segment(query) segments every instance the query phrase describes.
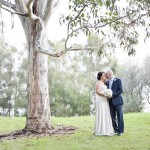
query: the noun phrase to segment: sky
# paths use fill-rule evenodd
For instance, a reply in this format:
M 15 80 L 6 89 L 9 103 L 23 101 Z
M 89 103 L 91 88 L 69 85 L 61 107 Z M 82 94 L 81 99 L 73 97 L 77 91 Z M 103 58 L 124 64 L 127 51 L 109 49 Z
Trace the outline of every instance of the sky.
M 11 14 L 5 11 L 3 11 L 2 18 L 5 23 L 5 27 L 4 30 L 5 34 L 4 37 L 10 44 L 15 46 L 19 49 L 23 49 L 24 47 L 24 43 L 26 43 L 26 41 L 23 29 L 21 24 L 17 16 L 14 17 L 14 27 L 12 30 L 11 25 Z M 62 0 L 64 1 L 60 1 L 60 2 L 56 9 L 53 13 L 48 25 L 48 29 L 47 31 L 48 37 L 52 42 L 61 40 L 62 38 L 66 38 L 67 30 L 65 25 L 60 26 L 59 21 L 61 14 L 66 14 L 69 12 L 68 7 L 68 0 Z M 140 38 L 139 43 L 136 47 L 136 51 L 137 53 L 135 57 L 129 57 L 123 50 L 119 49 L 116 50 L 116 56 L 120 62 L 124 62 L 124 60 L 138 61 L 140 64 L 144 58 L 148 55 L 150 56 L 150 38 L 145 44 L 143 41 L 143 31 L 142 29 L 138 29 L 140 33 Z M 86 36 L 82 34 L 77 37 L 70 40 L 70 43 L 86 44 Z

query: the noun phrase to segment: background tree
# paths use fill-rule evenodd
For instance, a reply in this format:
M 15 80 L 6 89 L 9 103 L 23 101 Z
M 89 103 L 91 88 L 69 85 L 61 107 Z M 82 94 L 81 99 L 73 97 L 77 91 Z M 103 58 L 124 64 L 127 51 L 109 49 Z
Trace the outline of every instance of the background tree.
M 17 52 L 20 54 L 18 54 L 19 62 L 17 70 L 17 75 L 16 73 L 17 78 L 15 100 L 14 109 L 15 113 L 15 117 L 16 116 L 24 115 L 23 116 L 27 113 L 27 77 L 28 79 L 27 74 L 27 72 L 28 68 L 27 70 L 28 65 L 27 62 L 28 64 L 27 57 L 27 53 L 24 49 L 24 51 Z
M 52 59 L 49 63 L 49 70 L 53 70 L 54 71 L 49 71 L 50 76 L 49 81 L 51 85 L 50 91 L 51 101 L 51 109 L 52 115 L 59 116 L 64 116 L 85 115 L 89 115 L 91 110 L 90 111 L 90 106 L 92 103 L 92 96 L 93 96 L 95 92 L 93 91 L 95 85 L 96 79 L 93 78 L 93 74 L 95 77 L 95 71 L 100 69 L 101 59 L 96 56 L 98 55 L 93 53 L 91 54 L 84 52 L 77 52 L 72 55 L 67 54 L 63 56 L 60 58 Z M 60 49 L 58 48 L 63 46 L 65 41 L 61 40 L 61 41 L 50 46 L 54 45 L 54 51 Z M 73 47 L 83 47 L 80 45 L 74 44 Z M 93 41 L 94 39 L 91 38 Z M 97 60 L 94 59 L 97 58 Z
M 10 113 L 13 108 L 15 99 L 15 94 L 16 88 L 15 90 L 16 84 L 16 73 L 15 66 L 13 65 L 15 61 L 15 56 L 14 56 L 16 53 L 16 48 L 11 46 L 8 46 L 8 44 L 4 42 L 2 38 L 1 37 L 0 46 L 0 51 L 1 55 L 0 56 L 0 89 L 0 106 L 2 109 L 2 115 L 5 116 L 10 116 Z
M 136 64 L 138 63 L 134 63 L 130 61 L 126 62 L 122 65 L 119 67 L 118 66 L 117 72 L 118 76 L 122 78 L 123 82 L 124 94 L 123 92 L 124 100 L 124 111 L 127 112 L 141 112 L 143 110 L 144 106 L 144 92 L 145 86 L 144 82 L 145 78 L 141 68 Z M 120 70 L 118 69 L 120 68 Z
M 144 83 L 143 84 L 145 85 L 144 94 L 145 98 L 150 105 L 150 83 L 149 79 L 150 71 L 150 58 L 148 55 L 144 61 L 142 68 L 142 73 L 144 77 Z

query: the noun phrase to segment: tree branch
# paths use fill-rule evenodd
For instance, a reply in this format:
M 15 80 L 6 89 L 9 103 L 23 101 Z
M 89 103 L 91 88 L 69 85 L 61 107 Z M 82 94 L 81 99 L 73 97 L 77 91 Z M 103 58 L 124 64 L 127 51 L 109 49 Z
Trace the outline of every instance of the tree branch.
M 15 12 L 16 8 L 15 5 L 7 2 L 3 0 L 0 0 L 0 4 L 1 4 L 14 10 Z
M 13 14 L 16 14 L 22 16 L 28 17 L 28 14 L 24 14 L 19 12 L 13 11 L 11 9 L 3 7 L 4 6 L 0 4 L 0 8 L 1 8 Z
M 27 2 L 27 0 L 15 0 L 16 10 L 22 13 L 27 14 L 28 10 L 27 12 L 27 6 L 26 8 Z
M 116 19 L 106 23 L 102 25 L 95 25 L 93 26 L 89 25 L 85 25 L 81 28 L 101 28 L 111 24 L 118 21 L 119 20 L 123 19 L 124 18 L 128 17 L 134 13 L 138 12 L 137 11 L 133 11 L 135 12 L 130 13 L 127 15 L 125 15 Z M 144 14 L 147 15 L 147 14 L 148 13 Z
M 87 3 L 85 3 L 79 12 L 74 18 L 73 20 L 69 21 L 69 22 L 67 26 L 67 37 L 65 43 L 65 47 L 67 50 L 67 43 L 69 39 L 70 35 L 69 33 L 70 25 L 70 24 L 76 20 L 78 18 L 85 8 L 86 7 L 88 6 Z
M 85 8 L 86 7 L 88 7 L 87 3 L 85 3 L 79 12 L 74 18 L 75 19 L 72 19 L 69 23 L 69 24 L 76 20 L 78 18 Z
M 3 0 L 0 0 L 0 8 L 1 8 L 13 14 L 17 14 L 18 15 L 27 17 L 28 16 L 27 13 L 23 13 L 19 12 L 16 11 L 16 5 L 10 3 Z
M 62 51 L 54 54 L 50 52 L 47 50 L 43 51 L 45 50 L 39 50 L 38 52 L 49 55 L 50 56 L 55 57 L 59 57 L 68 52 L 73 51 L 92 51 L 96 48 L 71 48 L 70 46 L 70 48 Z
M 38 20 L 40 21 L 43 20 L 34 14 L 33 13 L 33 9 L 32 11 L 33 5 L 33 1 L 35 0 L 29 0 L 27 6 L 28 13 L 28 17 L 32 19 L 33 20 Z
M 57 0 L 54 5 L 54 7 L 55 9 L 58 5 L 60 0 Z
M 47 5 L 46 3 L 45 9 L 43 15 L 44 16 L 43 19 L 44 22 L 48 22 L 50 15 L 52 14 L 53 8 L 57 7 L 58 4 L 60 0 L 52 1 L 54 0 L 47 0 Z
M 42 19 L 34 14 L 33 13 L 33 9 L 32 11 L 33 5 L 33 1 L 35 0 L 29 0 L 27 4 L 27 6 L 25 6 L 25 4 L 23 0 L 18 1 L 21 3 L 22 7 L 24 10 L 22 11 L 26 12 L 27 10 L 27 13 L 23 14 L 25 13 L 16 12 L 15 9 L 15 5 L 12 4 L 4 1 L 5 0 L 0 0 L 0 7 L 5 10 L 11 13 L 23 16 L 28 17 L 33 20 L 38 20 L 42 25 L 43 20 L 42 22 Z M 2 5 L 6 6 L 8 8 L 3 7 Z M 15 11 L 10 10 L 12 9 Z
M 147 13 L 139 15 L 140 16 L 136 19 L 132 21 L 128 24 L 126 25 L 131 26 L 133 24 L 137 23 L 135 22 L 137 21 L 143 17 L 149 14 L 150 14 L 150 11 Z
M 138 12 L 136 11 L 133 12 L 118 18 L 114 20 L 104 24 L 100 25 L 93 25 L 95 26 L 89 25 L 85 25 L 81 26 L 78 28 L 74 30 L 72 30 L 69 34 L 69 28 L 68 31 L 67 37 L 65 43 L 65 47 L 67 50 L 67 43 L 69 39 L 72 35 L 78 31 L 84 29 L 88 29 L 86 30 L 90 29 L 94 28 L 92 29 L 102 28 L 113 23 L 118 21 L 119 20 L 124 19 L 122 18 L 126 18 L 132 15 L 132 14 Z M 129 24 L 127 25 L 129 26 L 134 23 L 139 19 L 140 19 L 145 16 L 149 14 L 149 12 L 144 14 L 143 14 L 138 17 L 138 18 L 134 20 Z M 68 25 L 70 23 L 69 21 Z

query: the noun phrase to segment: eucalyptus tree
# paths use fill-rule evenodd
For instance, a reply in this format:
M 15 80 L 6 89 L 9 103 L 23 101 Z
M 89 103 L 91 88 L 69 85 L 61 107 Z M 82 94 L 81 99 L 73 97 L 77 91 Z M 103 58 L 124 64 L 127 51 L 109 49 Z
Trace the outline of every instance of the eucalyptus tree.
M 67 34 L 68 36 L 66 41 L 66 45 L 67 45 L 67 41 L 69 41 L 70 37 L 74 36 L 78 36 L 79 33 L 84 33 L 87 35 L 91 33 L 92 32 L 100 34 L 101 38 L 102 40 L 103 38 L 103 44 L 101 45 L 97 45 L 97 49 L 98 47 L 100 52 L 107 49 L 112 51 L 115 50 L 117 46 L 118 46 L 125 49 L 124 50 L 130 55 L 135 53 L 135 47 L 134 47 L 138 42 L 138 38 L 139 36 L 138 31 L 138 27 L 143 28 L 145 32 L 144 31 L 144 36 L 143 40 L 146 40 L 150 35 L 150 28 L 149 30 L 150 22 L 150 1 L 148 0 L 128 0 L 124 1 L 114 0 L 105 0 L 107 1 L 99 0 L 69 0 L 69 8 L 71 11 L 71 15 L 66 15 L 61 18 L 62 22 L 66 23 L 67 25 Z
M 26 126 L 26 130 L 31 130 L 39 132 L 43 132 L 44 130 L 49 129 L 51 128 L 50 119 L 50 109 L 49 100 L 47 76 L 48 68 L 47 59 L 48 61 L 47 55 L 43 54 L 47 50 L 46 41 L 47 43 L 47 38 L 46 33 L 48 21 L 50 17 L 52 12 L 55 8 L 57 6 L 58 0 L 23 0 L 16 0 L 11 2 L 11 1 L 0 0 L 1 8 L 5 9 L 13 14 L 17 14 L 18 15 L 23 27 L 25 34 L 28 46 L 28 91 L 28 106 L 27 113 Z M 52 56 L 57 56 L 57 54 L 48 54 Z
M 111 25 L 110 27 L 113 28 L 113 32 L 105 39 L 109 39 L 107 40 L 105 45 L 112 46 L 110 47 L 115 48 L 114 42 L 109 43 L 109 40 L 117 35 L 120 45 L 125 45 L 124 47 L 126 48 L 129 54 L 133 53 L 133 49 L 132 45 L 137 43 L 137 38 L 138 34 L 134 30 L 136 26 L 140 24 L 146 26 L 146 35 L 149 36 L 149 32 L 147 26 L 149 26 L 149 22 L 142 18 L 149 17 L 149 0 L 130 0 L 130 5 L 126 8 L 119 11 L 116 7 L 114 1 L 107 0 L 105 4 L 100 0 L 70 0 L 69 8 L 73 11 L 73 14 L 70 14 L 64 18 L 62 17 L 63 22 L 67 21 L 67 35 L 64 50 L 53 55 L 47 46 L 47 38 L 46 33 L 48 22 L 53 12 L 59 1 L 60 0 L 16 0 L 12 1 L 4 0 L 0 0 L 0 7 L 12 13 L 12 15 L 17 14 L 22 24 L 23 28 L 29 48 L 28 49 L 28 108 L 26 124 L 26 130 L 41 132 L 51 128 L 51 123 L 49 122 L 50 116 L 50 110 L 48 88 L 47 75 L 48 69 L 47 60 L 47 55 L 58 57 L 65 53 L 69 51 L 73 51 L 84 50 L 84 48 L 74 48 L 67 45 L 69 40 L 72 36 L 77 36 L 78 32 L 82 31 L 88 35 L 91 31 L 101 32 L 105 38 L 106 34 L 103 30 L 99 30 L 104 26 Z M 85 48 L 87 50 L 91 50 L 94 48 Z M 102 6 L 107 6 L 108 10 L 107 8 Z M 102 48 L 100 45 L 100 51 Z M 117 32 L 118 34 L 114 33 Z

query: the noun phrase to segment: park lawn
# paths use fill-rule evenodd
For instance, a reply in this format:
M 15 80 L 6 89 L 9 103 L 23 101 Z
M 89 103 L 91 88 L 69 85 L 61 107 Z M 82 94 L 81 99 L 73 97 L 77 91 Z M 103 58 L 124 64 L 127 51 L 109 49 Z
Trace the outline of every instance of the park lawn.
M 74 134 L 57 136 L 53 136 L 41 138 L 22 138 L 14 140 L 6 140 L 2 142 L 0 142 L 0 150 L 150 150 L 150 113 L 133 113 L 129 114 L 125 114 L 124 116 L 125 124 L 125 132 L 123 136 L 115 136 L 111 137 L 105 136 L 97 136 L 93 135 L 94 117 L 89 116 L 75 117 L 65 117 L 67 118 L 52 117 L 52 123 L 54 126 L 57 125 L 75 126 L 79 128 Z M 25 118 L 17 118 L 0 117 L 0 133 L 5 133 L 21 129 L 24 127 L 25 123 Z

